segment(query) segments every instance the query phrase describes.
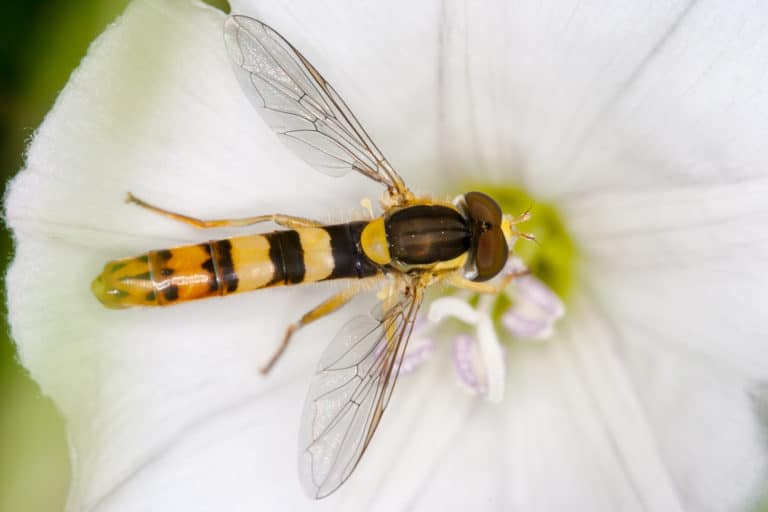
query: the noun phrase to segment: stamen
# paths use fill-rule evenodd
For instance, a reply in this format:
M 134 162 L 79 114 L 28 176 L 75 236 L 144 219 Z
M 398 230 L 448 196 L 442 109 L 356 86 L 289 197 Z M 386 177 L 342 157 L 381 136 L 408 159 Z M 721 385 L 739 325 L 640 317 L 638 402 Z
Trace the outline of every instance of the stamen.
M 514 292 L 515 296 L 518 300 L 532 303 L 550 316 L 552 320 L 562 317 L 564 313 L 564 307 L 563 303 L 558 296 L 551 291 L 547 286 L 533 276 L 524 276 L 515 281 L 515 287 Z
M 445 297 L 436 300 L 431 304 L 428 315 L 429 320 L 434 323 L 438 323 L 447 317 L 454 317 L 467 324 L 476 324 L 478 317 L 478 312 L 465 300 L 454 297 Z
M 527 318 L 520 312 L 512 308 L 502 316 L 502 323 L 514 337 L 524 339 L 544 339 L 550 337 L 553 333 L 553 328 L 552 323 L 544 320 Z
M 463 334 L 456 337 L 453 344 L 453 356 L 454 366 L 461 385 L 472 394 L 481 395 L 487 394 L 487 386 L 484 373 L 480 371 L 478 363 L 479 356 L 478 343 L 476 339 L 467 334 Z
M 507 288 L 506 295 L 512 300 L 513 304 L 501 317 L 501 323 L 514 338 L 533 340 L 545 339 L 553 335 L 555 322 L 564 315 L 564 307 L 562 301 L 537 278 L 527 275 L 516 279 L 513 285 Z

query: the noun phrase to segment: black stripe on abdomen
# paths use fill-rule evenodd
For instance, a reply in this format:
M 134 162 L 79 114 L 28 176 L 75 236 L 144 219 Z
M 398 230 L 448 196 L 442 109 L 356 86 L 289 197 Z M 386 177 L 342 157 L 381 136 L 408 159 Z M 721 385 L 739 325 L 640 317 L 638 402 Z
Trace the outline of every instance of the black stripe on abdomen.
M 362 278 L 372 276 L 380 272 L 379 268 L 364 255 L 360 243 L 361 232 L 369 222 L 362 221 L 324 227 L 330 236 L 330 242 L 334 263 L 333 272 L 325 279 L 352 278 Z
M 217 285 L 215 289 L 212 285 L 212 292 L 220 288 L 220 294 L 225 294 L 235 292 L 239 284 L 239 280 L 232 258 L 232 244 L 230 240 L 226 239 L 211 241 L 209 244 L 209 252 L 212 260 L 204 262 L 203 266 L 206 270 L 213 268 Z
M 270 245 L 269 255 L 274 267 L 274 275 L 272 280 L 268 285 L 283 284 L 292 284 L 301 283 L 305 277 L 306 271 L 304 259 L 304 254 L 299 235 L 296 231 L 281 231 L 270 233 L 265 235 Z

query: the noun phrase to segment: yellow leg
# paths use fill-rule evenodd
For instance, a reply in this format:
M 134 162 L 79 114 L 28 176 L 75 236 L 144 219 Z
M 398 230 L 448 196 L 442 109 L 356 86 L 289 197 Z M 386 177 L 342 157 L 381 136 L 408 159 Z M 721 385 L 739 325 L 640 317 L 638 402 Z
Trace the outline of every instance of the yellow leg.
M 322 223 L 309 219 L 279 214 L 272 214 L 236 219 L 203 220 L 166 210 L 148 203 L 136 197 L 129 192 L 125 202 L 136 204 L 136 205 L 153 212 L 184 223 L 203 229 L 223 227 L 242 227 L 264 222 L 273 222 L 279 225 L 293 229 L 322 226 Z
M 352 298 L 365 289 L 365 286 L 359 284 L 351 286 L 332 296 L 302 316 L 299 321 L 289 325 L 281 343 L 269 360 L 265 366 L 261 368 L 261 374 L 267 374 L 272 368 L 285 351 L 293 334 L 301 328 L 317 320 L 334 312 L 344 305 L 348 303 Z
M 514 278 L 529 274 L 529 270 L 526 269 L 508 273 L 504 277 L 501 282 L 495 285 L 485 282 L 476 282 L 465 279 L 461 274 L 455 273 L 451 274 L 446 278 L 446 282 L 451 285 L 477 293 L 482 293 L 497 294 L 504 290 Z

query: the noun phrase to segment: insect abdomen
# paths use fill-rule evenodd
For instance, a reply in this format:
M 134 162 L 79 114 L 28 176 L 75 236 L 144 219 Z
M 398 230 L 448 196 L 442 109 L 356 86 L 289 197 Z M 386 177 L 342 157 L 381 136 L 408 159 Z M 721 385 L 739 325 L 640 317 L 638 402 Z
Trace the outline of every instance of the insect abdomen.
M 94 294 L 104 305 L 113 308 L 121 308 L 135 306 L 153 306 L 197 299 L 221 294 L 232 286 L 233 279 L 232 264 L 227 262 L 227 255 L 230 242 L 226 240 L 153 251 L 140 256 L 113 261 L 106 264 L 102 272 L 93 282 L 91 287 Z
M 356 222 L 340 225 L 301 229 L 238 237 L 150 252 L 142 256 L 109 262 L 92 284 L 92 292 L 105 305 L 112 308 L 164 305 L 203 298 L 253 290 L 273 286 L 287 285 L 342 278 L 361 278 L 375 275 L 379 270 L 363 253 L 360 247 L 360 233 L 367 222 Z

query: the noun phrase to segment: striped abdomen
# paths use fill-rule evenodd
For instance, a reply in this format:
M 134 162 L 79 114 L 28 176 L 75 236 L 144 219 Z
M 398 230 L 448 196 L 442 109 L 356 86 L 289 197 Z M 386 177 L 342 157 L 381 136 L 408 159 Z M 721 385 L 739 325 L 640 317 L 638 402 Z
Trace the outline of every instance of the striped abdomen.
M 103 271 L 92 283 L 92 291 L 104 305 L 114 308 L 161 305 L 259 289 L 264 287 L 295 284 L 342 278 L 361 278 L 375 275 L 381 270 L 362 253 L 359 235 L 368 222 L 355 222 L 339 225 L 283 231 L 238 237 L 150 252 L 144 255 L 110 262 L 106 264 Z

